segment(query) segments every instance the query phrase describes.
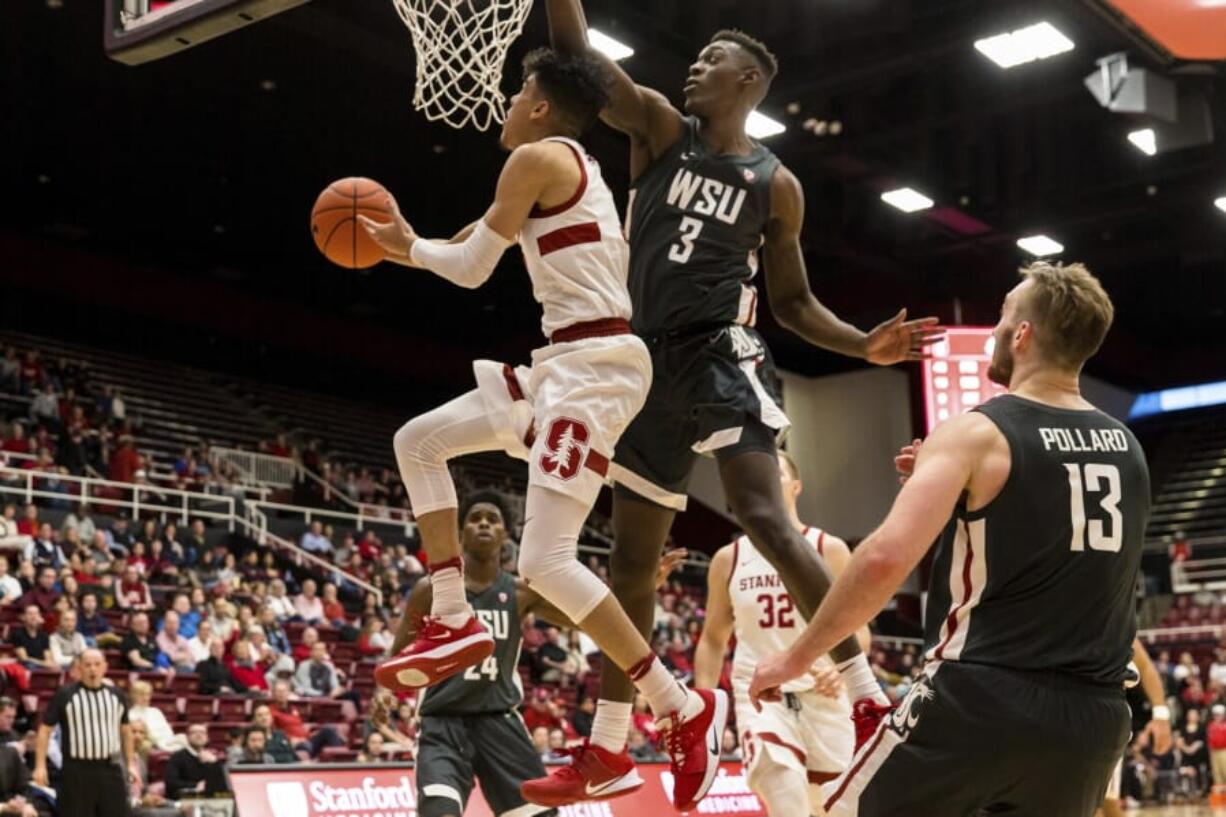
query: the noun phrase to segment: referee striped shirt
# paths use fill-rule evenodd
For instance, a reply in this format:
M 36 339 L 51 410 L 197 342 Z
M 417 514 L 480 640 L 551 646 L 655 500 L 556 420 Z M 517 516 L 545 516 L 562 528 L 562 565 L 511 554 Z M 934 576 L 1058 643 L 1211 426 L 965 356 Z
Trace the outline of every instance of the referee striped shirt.
M 128 703 L 123 693 L 105 684 L 93 690 L 78 682 L 63 687 L 57 691 L 43 715 L 42 722 L 50 727 L 60 725 L 62 753 L 65 760 L 107 760 L 119 757 L 122 752 L 121 726 L 128 723 Z

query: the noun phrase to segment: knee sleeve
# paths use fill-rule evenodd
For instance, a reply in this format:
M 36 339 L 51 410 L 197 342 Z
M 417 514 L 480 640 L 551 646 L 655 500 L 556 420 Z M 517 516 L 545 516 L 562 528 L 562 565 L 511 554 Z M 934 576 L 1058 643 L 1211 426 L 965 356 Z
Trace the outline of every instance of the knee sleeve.
M 534 589 L 576 623 L 582 622 L 610 592 L 603 582 L 577 560 L 577 538 L 590 510 L 589 505 L 564 494 L 532 485 L 528 488 L 518 567 L 521 576 Z
M 818 789 L 808 784 L 806 773 L 790 766 L 776 762 L 765 751 L 751 769 L 748 780 L 751 789 L 763 801 L 768 817 L 787 817 L 824 814 L 822 807 L 819 788 L 817 798 L 812 797 L 809 789 Z
M 474 390 L 408 422 L 395 433 L 393 443 L 397 463 L 414 511 L 418 515 L 458 506 L 455 488 L 447 467 L 448 459 L 465 454 L 501 448 L 487 416 L 485 404 L 479 393 Z

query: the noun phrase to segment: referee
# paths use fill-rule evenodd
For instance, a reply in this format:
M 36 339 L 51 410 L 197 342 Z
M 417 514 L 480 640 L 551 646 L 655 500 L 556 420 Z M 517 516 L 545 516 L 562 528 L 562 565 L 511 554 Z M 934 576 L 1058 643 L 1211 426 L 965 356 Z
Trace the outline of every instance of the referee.
M 54 726 L 60 726 L 63 766 L 57 787 L 57 811 L 60 817 L 127 817 L 130 813 L 128 784 L 119 762 L 121 746 L 132 785 L 140 786 L 140 775 L 135 760 L 134 743 L 128 720 L 128 705 L 124 695 L 113 687 L 103 684 L 107 667 L 105 658 L 99 650 L 89 649 L 82 654 L 79 665 L 81 680 L 60 688 L 43 714 L 37 735 L 34 782 L 45 787 L 49 785 L 47 754 L 49 740 Z

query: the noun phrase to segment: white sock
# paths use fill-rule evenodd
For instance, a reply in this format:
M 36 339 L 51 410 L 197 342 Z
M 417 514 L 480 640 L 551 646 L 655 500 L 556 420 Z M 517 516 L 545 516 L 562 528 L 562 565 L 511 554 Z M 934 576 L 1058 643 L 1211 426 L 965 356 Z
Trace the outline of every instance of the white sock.
M 440 618 L 445 625 L 453 627 L 462 625 L 472 613 L 466 598 L 463 573 L 459 568 L 448 566 L 431 573 L 432 598 L 431 615 Z
M 592 725 L 590 740 L 592 744 L 615 754 L 623 751 L 626 745 L 632 714 L 632 703 L 598 699 L 595 715 Z
M 638 689 L 646 697 L 655 716 L 660 719 L 674 712 L 681 712 L 687 701 L 687 690 L 676 680 L 658 657 L 653 657 L 649 668 L 635 682 Z
M 882 705 L 889 705 L 889 700 L 885 695 L 869 664 L 866 656 L 862 653 L 852 658 L 836 665 L 848 692 L 849 698 L 854 702 L 865 698 L 869 698 Z

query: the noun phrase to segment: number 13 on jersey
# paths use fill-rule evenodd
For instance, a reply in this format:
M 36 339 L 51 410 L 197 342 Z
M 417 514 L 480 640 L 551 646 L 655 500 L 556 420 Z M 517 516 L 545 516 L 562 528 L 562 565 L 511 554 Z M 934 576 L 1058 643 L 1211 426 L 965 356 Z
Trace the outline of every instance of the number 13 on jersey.
M 1118 467 L 1110 464 L 1096 463 L 1085 464 L 1065 463 L 1069 481 L 1072 530 L 1070 546 L 1072 551 L 1079 552 L 1084 551 L 1087 544 L 1091 550 L 1116 553 L 1120 551 L 1123 541 L 1123 518 L 1118 506 L 1121 496 L 1121 479 Z M 1100 507 L 1110 518 L 1109 530 L 1102 519 L 1086 519 L 1086 493 L 1103 494 L 1099 500 Z

